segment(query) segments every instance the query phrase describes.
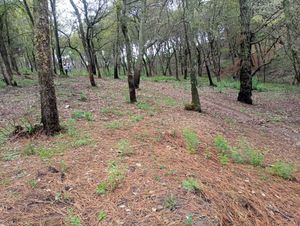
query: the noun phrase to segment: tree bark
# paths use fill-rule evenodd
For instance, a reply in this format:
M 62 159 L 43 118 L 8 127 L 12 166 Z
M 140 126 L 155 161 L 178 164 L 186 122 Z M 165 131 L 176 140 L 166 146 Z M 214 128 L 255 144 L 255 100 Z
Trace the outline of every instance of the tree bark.
M 93 68 L 93 64 L 92 53 L 90 47 L 90 43 L 89 45 L 88 40 L 89 34 L 85 34 L 84 29 L 84 27 L 81 19 L 81 15 L 74 1 L 72 0 L 70 0 L 70 2 L 75 12 L 75 14 L 77 18 L 79 26 L 79 35 L 82 42 L 85 53 L 87 60 L 87 70 L 89 74 L 89 76 L 90 82 L 92 86 L 96 86 L 96 83 L 94 77 Z
M 5 66 L 7 77 L 7 84 L 13 86 L 17 86 L 17 84 L 13 77 L 13 73 L 9 59 L 8 53 L 4 39 L 3 35 L 4 33 L 4 15 L 1 15 L 0 18 L 0 54 L 2 58 L 3 62 Z
M 34 43 L 38 75 L 39 79 L 40 92 L 41 108 L 41 121 L 43 125 L 44 130 L 47 135 L 52 135 L 60 130 L 59 121 L 59 117 L 57 107 L 55 89 L 54 85 L 52 65 L 51 58 L 50 35 L 50 28 L 48 4 L 48 0 L 34 0 L 34 16 L 35 20 L 34 35 Z
M 53 23 L 54 35 L 55 40 L 56 54 L 58 62 L 58 65 L 61 77 L 62 76 L 66 75 L 65 74 L 63 66 L 62 57 L 62 53 L 61 53 L 59 37 L 58 30 L 57 16 L 56 9 L 56 0 L 50 0 L 52 12 L 53 19 Z
M 126 48 L 127 68 L 128 81 L 129 91 L 130 101 L 131 103 L 135 103 L 137 101 L 136 97 L 136 93 L 134 80 L 132 60 L 132 51 L 130 42 L 130 38 L 128 33 L 127 20 L 127 0 L 123 0 L 123 4 L 121 22 L 121 27 L 123 34 Z
M 187 51 L 190 63 L 190 72 L 191 92 L 192 98 L 191 107 L 187 110 L 192 110 L 196 111 L 201 112 L 201 108 L 199 95 L 197 87 L 196 67 L 197 67 L 196 46 L 194 39 L 194 35 L 191 24 L 193 20 L 193 10 L 189 6 L 188 0 L 182 0 L 183 6 L 183 15 L 184 29 L 186 45 L 186 49 Z M 187 15 L 187 10 L 189 13 L 189 15 Z
M 139 31 L 139 48 L 137 61 L 135 66 L 134 75 L 135 88 L 138 89 L 140 84 L 141 70 L 142 70 L 143 62 L 143 57 L 145 49 L 144 32 L 145 23 L 147 14 L 147 0 L 143 0 L 142 3 L 142 10 Z
M 238 101 L 248 104 L 252 104 L 253 103 L 252 98 L 252 87 L 251 64 L 251 41 L 252 37 L 250 25 L 252 12 L 251 0 L 239 0 L 240 4 L 241 29 L 241 36 L 242 38 L 240 46 L 240 58 L 241 62 L 240 77 L 240 91 L 238 97 Z

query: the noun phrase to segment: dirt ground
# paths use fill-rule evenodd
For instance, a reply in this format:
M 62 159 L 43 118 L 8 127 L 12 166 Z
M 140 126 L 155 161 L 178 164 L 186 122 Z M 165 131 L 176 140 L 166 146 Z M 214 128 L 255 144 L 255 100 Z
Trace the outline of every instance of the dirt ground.
M 100 79 L 97 88 L 91 88 L 86 78 L 69 78 L 56 81 L 60 119 L 65 128 L 64 132 L 53 137 L 38 135 L 28 138 L 11 138 L 1 147 L 0 174 L 0 225 L 172 225 L 188 225 L 189 215 L 194 225 L 300 225 L 300 173 L 297 169 L 292 180 L 286 180 L 270 174 L 267 169 L 274 162 L 280 160 L 292 163 L 298 170 L 300 165 L 300 94 L 293 92 L 254 92 L 254 106 L 249 106 L 236 102 L 237 91 L 228 89 L 222 92 L 206 86 L 200 89 L 203 113 L 190 112 L 183 109 L 184 104 L 190 101 L 189 87 L 175 82 L 159 82 L 143 81 L 138 94 L 139 104 L 134 105 L 127 103 L 127 83 L 123 80 Z M 12 124 L 39 122 L 39 98 L 37 85 L 20 88 L 9 88 L 0 90 L 0 125 L 3 129 Z M 264 165 L 260 167 L 230 162 L 226 165 L 221 164 L 213 139 L 219 134 L 223 135 L 233 146 L 243 139 L 265 155 Z M 97 185 L 107 179 L 112 161 L 122 169 L 123 175 L 115 190 L 100 194 L 96 193 Z M 196 154 L 189 154 L 186 149 L 182 132 L 187 127 L 197 132 L 200 140 L 200 147 Z M 193 178 L 199 182 L 202 192 L 189 192 L 182 188 L 182 182 L 188 178 Z M 122 155 L 119 144 L 123 139 L 129 144 L 130 154 Z M 90 117 L 76 118 L 76 111 L 91 112 Z M 35 147 L 39 154 L 33 153 L 31 147 Z M 168 201 L 172 203 L 172 208 L 167 208 Z M 105 213 L 105 217 L 99 217 L 99 212 Z

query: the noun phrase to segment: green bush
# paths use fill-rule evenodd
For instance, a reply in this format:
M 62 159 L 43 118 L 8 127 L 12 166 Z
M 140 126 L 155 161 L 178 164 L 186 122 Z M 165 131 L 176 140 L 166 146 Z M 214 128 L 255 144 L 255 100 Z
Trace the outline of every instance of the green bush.
M 197 151 L 199 147 L 200 143 L 200 141 L 196 132 L 190 129 L 187 128 L 183 130 L 183 135 L 186 147 L 186 148 L 190 154 L 195 154 Z
M 294 167 L 293 165 L 282 161 L 279 161 L 275 163 L 270 167 L 268 169 L 271 174 L 281 177 L 285 179 L 291 179 L 293 175 L 294 171 Z
M 177 202 L 175 197 L 171 195 L 171 196 L 166 197 L 166 199 L 164 201 L 164 208 L 168 209 L 172 211 L 176 209 Z
M 231 148 L 226 139 L 221 135 L 217 135 L 214 140 L 214 144 L 217 149 L 219 152 L 220 153 L 225 154 L 229 152 L 230 152 Z
M 201 188 L 198 182 L 193 178 L 189 178 L 185 180 L 182 183 L 183 188 L 189 192 L 197 192 L 201 191 Z
M 243 141 L 241 142 L 240 142 L 239 146 L 235 148 L 234 147 L 231 154 L 231 158 L 235 161 L 234 162 L 242 164 L 248 164 L 256 166 L 260 166 L 263 164 L 264 160 L 264 156 L 261 152 L 261 151 L 253 149 L 249 144 Z

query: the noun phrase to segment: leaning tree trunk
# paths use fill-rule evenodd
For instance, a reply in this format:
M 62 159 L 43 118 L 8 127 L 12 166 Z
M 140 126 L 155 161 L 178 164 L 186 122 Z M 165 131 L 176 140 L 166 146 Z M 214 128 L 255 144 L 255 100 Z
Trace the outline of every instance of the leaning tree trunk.
M 240 6 L 241 28 L 241 36 L 242 38 L 240 46 L 240 58 L 241 62 L 240 77 L 240 91 L 238 97 L 238 101 L 248 104 L 252 104 L 252 86 L 251 63 L 251 27 L 250 29 L 251 13 L 252 9 L 251 4 L 251 0 L 240 0 Z
M 52 68 L 51 55 L 50 38 L 49 19 L 48 0 L 34 0 L 34 16 L 35 20 L 34 35 L 35 52 L 36 56 L 37 70 L 39 78 L 40 91 L 41 107 L 41 121 L 43 125 L 44 130 L 47 135 L 52 135 L 60 130 L 58 112 L 57 108 L 55 90 L 53 77 L 54 77 Z
M 131 103 L 135 103 L 137 101 L 136 96 L 136 92 L 135 88 L 133 72 L 132 55 L 132 51 L 130 43 L 130 38 L 128 33 L 127 20 L 127 0 L 123 0 L 123 5 L 121 21 L 121 26 L 124 38 L 124 40 L 126 48 L 127 68 L 128 82 L 129 89 L 130 101 Z

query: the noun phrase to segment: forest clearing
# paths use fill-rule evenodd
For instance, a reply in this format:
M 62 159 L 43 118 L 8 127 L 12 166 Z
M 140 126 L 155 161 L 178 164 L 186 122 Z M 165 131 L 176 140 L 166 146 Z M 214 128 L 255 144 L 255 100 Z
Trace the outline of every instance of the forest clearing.
M 267 226 L 300 225 L 300 14 L 299 0 L 116 0 L 0 0 L 0 226 L 104 225 L 143 226 Z
M 269 171 L 271 165 L 278 161 L 284 161 L 299 167 L 299 107 L 300 93 L 284 90 L 278 91 L 256 92 L 254 97 L 258 104 L 254 106 L 242 104 L 235 101 L 236 90 L 224 89 L 221 94 L 217 88 L 203 87 L 201 93 L 204 113 L 188 112 L 183 109 L 183 104 L 189 100 L 188 83 L 173 81 L 144 81 L 142 89 L 138 91 L 140 102 L 136 105 L 129 104 L 125 97 L 127 92 L 125 81 L 109 79 L 98 80 L 99 88 L 90 88 L 85 79 L 81 77 L 56 80 L 58 103 L 61 120 L 66 131 L 49 138 L 41 135 L 18 139 L 12 137 L 2 148 L 0 200 L 1 206 L 1 214 L 0 221 L 5 225 L 60 225 L 78 217 L 83 225 L 184 225 L 189 215 L 195 225 L 235 224 L 240 225 L 298 225 L 300 217 L 299 170 L 288 180 L 275 176 Z M 36 84 L 7 91 L 1 89 L 1 126 L 5 126 L 6 121 L 23 117 L 23 122 L 28 126 L 35 121 L 39 107 L 38 94 Z M 220 152 L 224 143 L 217 142 L 218 135 L 228 141 L 227 145 L 238 146 L 240 142 L 247 142 L 253 149 L 263 153 L 263 161 L 256 166 L 247 163 L 240 164 L 231 158 L 225 159 Z M 111 191 L 97 193 L 97 185 L 109 179 L 111 164 L 115 164 L 122 175 L 116 174 L 116 187 Z M 195 154 L 190 154 L 186 146 L 190 140 L 183 135 L 186 129 L 195 131 L 197 135 Z M 199 187 L 187 189 L 181 184 L 190 178 L 194 179 Z M 104 220 L 99 220 L 99 213 L 105 214 Z

